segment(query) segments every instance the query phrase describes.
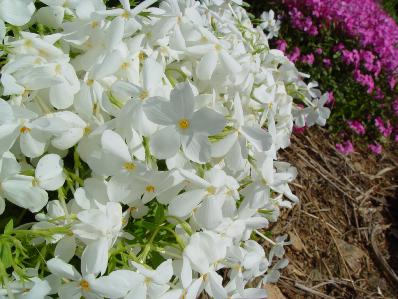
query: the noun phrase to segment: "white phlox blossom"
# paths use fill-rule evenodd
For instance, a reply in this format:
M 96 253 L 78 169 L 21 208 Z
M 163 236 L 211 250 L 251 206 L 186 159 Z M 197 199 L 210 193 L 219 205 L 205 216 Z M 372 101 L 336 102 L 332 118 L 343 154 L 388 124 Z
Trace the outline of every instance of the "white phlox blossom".
M 258 299 L 268 296 L 262 285 L 277 281 L 288 262 L 283 256 L 286 237 L 269 237 L 265 231 L 271 222 L 277 221 L 282 209 L 290 208 L 299 201 L 289 187 L 297 175 L 296 169 L 287 162 L 279 160 L 278 150 L 289 147 L 293 126 L 324 125 L 331 112 L 326 106 L 327 95 L 321 95 L 316 82 L 305 82 L 308 76 L 299 72 L 281 51 L 269 47 L 268 39 L 277 36 L 280 24 L 272 11 L 262 14 L 260 25 L 255 27 L 241 1 L 211 0 L 146 0 L 135 6 L 129 4 L 136 1 L 71 0 L 0 0 L 0 215 L 11 218 L 0 237 L 0 298 L 121 299 L 195 299 L 204 293 L 215 299 L 239 298 Z M 254 234 L 271 244 L 266 249 L 253 239 Z

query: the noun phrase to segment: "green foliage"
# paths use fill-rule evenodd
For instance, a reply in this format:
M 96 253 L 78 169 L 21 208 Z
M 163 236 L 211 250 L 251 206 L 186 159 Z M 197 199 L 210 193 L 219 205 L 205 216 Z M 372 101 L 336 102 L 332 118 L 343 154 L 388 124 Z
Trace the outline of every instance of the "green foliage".
M 390 15 L 392 17 L 398 22 L 398 0 L 383 0 L 382 3 L 383 7 Z

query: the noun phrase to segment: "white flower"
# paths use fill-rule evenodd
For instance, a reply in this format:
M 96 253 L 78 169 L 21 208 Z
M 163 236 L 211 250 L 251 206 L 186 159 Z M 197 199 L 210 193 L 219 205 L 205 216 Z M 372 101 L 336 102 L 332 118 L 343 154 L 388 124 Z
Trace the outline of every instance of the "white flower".
M 53 191 L 58 189 L 64 184 L 65 180 L 65 176 L 63 170 L 63 161 L 59 155 L 53 154 L 49 154 L 42 157 L 39 161 L 36 167 L 35 172 L 36 183 L 42 188 L 49 191 Z
M 273 19 L 275 18 L 275 14 L 273 10 L 268 11 L 270 12 L 263 12 L 260 17 L 261 20 L 260 27 L 264 30 L 268 31 L 268 39 L 270 39 L 276 36 L 277 38 L 280 27 L 280 22 L 281 21 Z
M 144 110 L 148 118 L 153 122 L 165 126 L 150 137 L 151 151 L 156 157 L 161 159 L 174 157 L 182 144 L 183 153 L 194 162 L 203 163 L 208 161 L 210 157 L 210 144 L 207 137 L 219 133 L 224 127 L 226 122 L 224 117 L 220 114 L 206 107 L 195 111 L 195 99 L 190 83 L 186 82 L 175 87 L 171 93 L 169 102 L 158 98 L 151 98 L 144 106 Z
M 136 285 L 134 289 L 125 297 L 126 299 L 143 298 L 159 298 L 171 287 L 167 284 L 173 275 L 173 269 L 172 265 L 171 260 L 166 260 L 155 269 L 157 270 L 153 270 L 143 266 L 135 262 L 131 261 L 131 265 L 136 268 L 138 273 L 142 275 L 143 278 L 140 284 Z
M 203 179 L 187 171 L 181 170 L 181 174 L 190 182 L 190 190 L 180 194 L 173 199 L 169 205 L 169 214 L 182 218 L 190 217 L 192 212 L 195 219 L 201 227 L 209 229 L 215 228 L 223 219 L 223 205 L 232 199 L 233 205 L 238 198 L 237 189 L 239 185 L 234 178 L 226 175 L 224 171 L 213 168 L 205 173 Z
M 328 95 L 326 92 L 322 97 L 318 99 L 314 99 L 312 102 L 312 106 L 305 108 L 304 107 L 304 112 L 308 114 L 306 118 L 306 122 L 308 126 L 313 126 L 311 125 L 317 124 L 323 126 L 326 124 L 326 120 L 329 118 L 330 114 L 330 109 L 324 106 L 328 99 Z
M 132 271 L 126 270 L 117 270 L 112 272 L 108 275 L 97 278 L 93 273 L 87 272 L 84 270 L 87 269 L 83 260 L 82 261 L 82 275 L 77 271 L 74 266 L 69 264 L 58 258 L 54 258 L 46 262 L 50 272 L 67 281 L 69 281 L 61 286 L 58 293 L 61 299 L 78 298 L 84 297 L 92 299 L 97 298 L 118 298 L 125 297 L 128 292 L 134 287 L 134 282 L 136 283 L 140 280 L 140 275 Z
M 19 174 L 21 168 L 19 164 L 12 153 L 6 151 L 0 161 L 0 214 L 4 213 L 5 205 L 4 198 L 18 206 L 28 209 L 32 212 L 38 212 L 47 204 L 48 196 L 46 192 L 41 188 L 38 185 L 35 178 Z
M 229 245 L 229 240 L 221 238 L 220 236 L 210 231 L 196 233 L 190 237 L 189 243 L 184 250 L 184 255 L 189 260 L 191 268 L 199 273 L 200 277 L 196 279 L 193 283 L 197 283 L 204 287 L 204 288 L 209 295 L 215 298 L 227 298 L 227 292 L 222 285 L 222 278 L 216 271 L 222 267 L 218 263 L 225 258 L 227 248 Z M 217 248 L 217 250 L 213 249 Z
M 108 176 L 113 175 L 121 175 L 125 174 L 134 175 L 141 175 L 145 169 L 141 162 L 137 161 L 134 161 L 125 142 L 120 135 L 110 130 L 105 130 L 99 137 L 98 139 L 88 140 L 84 143 L 79 143 L 79 151 L 80 153 L 89 165 L 92 170 L 99 175 L 104 175 Z
M 0 0 L 0 22 L 4 21 L 16 26 L 20 26 L 24 25 L 28 23 L 35 10 L 34 0 Z

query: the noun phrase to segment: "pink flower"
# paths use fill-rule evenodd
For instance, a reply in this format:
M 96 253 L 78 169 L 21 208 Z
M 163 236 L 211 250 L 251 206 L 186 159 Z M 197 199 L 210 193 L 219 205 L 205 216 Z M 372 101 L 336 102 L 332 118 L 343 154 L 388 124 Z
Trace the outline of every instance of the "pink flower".
M 301 52 L 299 48 L 297 47 L 295 47 L 292 52 L 288 55 L 287 55 L 290 61 L 292 61 L 294 63 L 298 60 L 301 54 Z
M 346 155 L 350 154 L 350 153 L 354 152 L 354 148 L 353 145 L 350 140 L 347 140 L 341 143 L 337 143 L 336 146 L 337 152 L 338 150 L 341 154 Z
M 365 127 L 364 126 L 360 121 L 356 120 L 349 120 L 347 122 L 350 128 L 359 135 L 364 135 L 366 131 Z
M 395 99 L 392 105 L 392 108 L 396 116 L 397 115 L 398 117 L 398 99 Z
M 305 132 L 306 126 L 302 127 L 298 127 L 294 126 L 293 129 L 293 133 L 297 134 L 301 134 Z
M 389 85 L 391 90 L 394 90 L 395 87 L 397 82 L 398 82 L 397 78 L 394 76 L 393 76 L 389 78 Z
M 393 128 L 389 120 L 388 119 L 386 123 L 382 122 L 384 121 L 380 118 L 382 117 L 376 117 L 375 120 L 375 125 L 381 134 L 385 137 L 386 137 L 390 136 L 393 130 Z
M 286 41 L 282 39 L 278 40 L 276 42 L 276 48 L 281 51 L 285 53 L 287 48 L 287 46 L 288 46 Z
M 329 58 L 325 58 L 324 60 L 323 58 L 323 62 L 326 67 L 329 68 L 332 66 L 332 63 L 330 59 Z
M 335 100 L 334 94 L 333 91 L 328 91 L 328 98 L 326 104 L 330 106 L 334 104 Z
M 380 144 L 376 143 L 372 144 L 371 143 L 368 147 L 373 153 L 378 155 L 382 153 L 382 146 Z
M 302 56 L 301 61 L 306 64 L 311 65 L 313 64 L 315 59 L 313 54 L 311 52 L 310 54 L 304 55 Z

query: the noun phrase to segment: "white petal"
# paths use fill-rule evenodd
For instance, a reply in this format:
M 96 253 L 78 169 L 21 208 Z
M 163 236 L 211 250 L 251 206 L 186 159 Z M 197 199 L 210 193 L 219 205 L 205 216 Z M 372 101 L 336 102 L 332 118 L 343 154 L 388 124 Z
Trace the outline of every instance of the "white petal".
M 81 277 L 80 273 L 76 270 L 74 266 L 66 263 L 66 262 L 56 257 L 47 261 L 47 266 L 50 272 L 54 274 L 55 274 L 61 278 L 66 278 L 72 280 L 79 280 Z
M 179 84 L 171 91 L 170 98 L 171 105 L 178 119 L 191 119 L 194 109 L 195 102 L 194 101 L 194 96 L 193 91 L 191 86 L 188 82 L 184 82 Z
M 198 223 L 204 228 L 209 230 L 216 228 L 220 224 L 223 219 L 222 210 L 222 201 L 214 196 L 209 198 L 205 198 L 202 203 L 200 207 L 195 211 L 195 218 Z
M 190 265 L 189 261 L 186 256 L 183 256 L 182 266 L 181 271 L 181 282 L 183 287 L 186 288 L 192 283 L 192 269 Z
M 163 68 L 161 64 L 150 58 L 149 58 L 145 60 L 143 67 L 142 79 L 143 81 L 143 86 L 146 91 L 154 90 L 156 87 L 162 84 Z
M 35 10 L 35 5 L 34 7 L 33 1 L 9 0 L 2 0 L 0 3 L 0 18 L 9 23 L 16 26 L 20 26 L 24 25 L 28 23 Z
M 0 195 L 0 215 L 2 215 L 4 213 L 5 207 L 6 206 L 4 198 L 3 199 Z
M 227 292 L 223 286 L 222 285 L 222 278 L 220 275 L 213 271 L 212 271 L 208 273 L 209 281 L 209 287 L 211 291 L 210 294 L 212 296 L 215 298 L 226 298 L 228 297 Z
M 100 239 L 92 242 L 87 245 L 83 252 L 81 259 L 81 270 L 83 275 L 90 274 L 97 274 L 101 273 L 102 276 L 106 270 L 108 262 L 108 242 L 105 237 Z
M 48 196 L 46 192 L 42 189 L 37 187 L 32 187 L 32 177 L 22 176 L 19 175 L 3 182 L 2 183 L 3 195 L 11 202 L 21 207 L 26 208 L 35 213 L 39 211 L 47 204 Z
M 43 7 L 38 10 L 35 15 L 35 19 L 39 21 L 42 24 L 48 26 L 52 28 L 59 28 L 62 23 L 64 16 L 65 9 L 63 7 L 59 6 L 46 6 L 48 7 Z
M 6 27 L 4 21 L 0 19 L 0 42 L 2 42 L 5 36 L 6 32 Z
M 201 289 L 203 282 L 203 278 L 201 277 L 197 279 L 188 287 L 186 297 L 186 299 L 194 299 L 198 297 L 199 292 Z
M 116 50 L 106 55 L 102 63 L 94 66 L 92 72 L 93 79 L 98 80 L 110 75 L 111 75 L 117 71 L 120 67 L 122 63 L 123 59 L 122 53 Z
M 238 62 L 229 54 L 224 50 L 221 50 L 220 53 L 219 58 L 220 56 L 220 60 L 225 68 L 229 71 L 230 74 L 234 75 L 242 71 L 242 68 Z
M 5 124 L 0 126 L 0 156 L 5 152 L 9 150 L 13 145 L 19 134 L 19 129 L 18 131 L 19 126 L 18 123 L 13 123 L 9 124 Z
M 70 148 L 77 144 L 79 141 L 84 135 L 84 129 L 80 128 L 71 128 L 62 134 L 57 137 L 56 137 L 51 140 L 51 144 L 56 148 L 61 150 L 65 150 Z
M 174 124 L 177 119 L 177 115 L 175 113 L 172 109 L 170 103 L 157 97 L 155 97 L 148 99 L 143 106 L 143 111 L 144 109 L 145 114 L 149 120 L 157 124 L 164 125 L 168 126 Z
M 103 149 L 106 153 L 123 162 L 131 161 L 131 156 L 128 150 L 128 148 L 125 142 L 120 135 L 110 130 L 105 130 L 101 138 L 101 142 Z
M 173 126 L 169 126 L 159 130 L 155 134 L 150 137 L 150 146 L 151 152 L 156 158 L 163 159 L 172 157 L 176 154 L 179 149 L 181 143 L 179 134 Z
M 194 113 L 192 118 L 191 125 L 193 131 L 199 133 L 204 133 L 208 135 L 214 135 L 222 131 L 225 126 L 226 122 L 225 117 L 221 114 L 209 108 L 204 107 Z
M 21 168 L 20 164 L 17 161 L 14 155 L 10 152 L 5 152 L 1 158 L 0 161 L 0 181 L 2 181 L 6 179 L 19 173 Z
M 16 79 L 12 76 L 6 73 L 3 73 L 1 79 L 2 84 L 4 89 L 3 91 L 3 95 L 22 95 L 25 90 L 25 88 L 17 83 Z
M 48 281 L 44 280 L 40 280 L 32 279 L 33 282 L 34 280 L 34 285 L 32 289 L 27 293 L 25 293 L 21 296 L 23 296 L 23 299 L 29 299 L 46 298 L 49 293 L 50 293 L 51 289 L 51 288 Z
M 170 259 L 168 259 L 158 266 L 153 277 L 154 282 L 158 283 L 159 284 L 167 284 L 172 277 L 173 275 L 173 271 L 172 260 Z
M 188 136 L 183 136 L 182 143 L 184 154 L 191 160 L 198 163 L 205 163 L 209 161 L 211 155 L 211 151 L 210 144 L 206 135 L 198 134 Z
M 107 276 L 104 276 L 97 279 L 92 283 L 90 283 L 90 288 L 97 293 L 104 297 L 109 298 L 120 298 L 125 297 L 130 290 L 135 290 L 139 285 L 143 283 L 144 279 L 141 275 L 135 272 L 128 270 L 116 270 L 111 273 Z
M 74 94 L 72 89 L 70 85 L 66 82 L 59 84 L 50 87 L 50 91 L 49 94 L 51 105 L 52 105 L 57 109 L 64 109 L 68 108 L 73 104 L 74 98 Z
M 22 153 L 26 156 L 30 158 L 35 158 L 40 156 L 44 153 L 46 145 L 47 138 L 46 138 L 45 134 L 42 133 L 35 130 L 33 130 L 30 132 L 22 133 L 20 136 L 20 146 Z
M 143 91 L 141 87 L 138 86 L 128 82 L 122 81 L 116 81 L 113 85 L 112 83 L 111 89 L 112 95 L 113 95 L 117 98 L 122 100 L 125 102 L 133 97 L 138 97 L 142 91 Z
M 211 156 L 216 158 L 220 158 L 225 156 L 231 149 L 233 147 L 237 140 L 238 136 L 237 132 L 228 135 L 219 141 L 212 143 L 211 144 Z
M 117 47 L 120 43 L 122 40 L 124 32 L 124 21 L 120 18 L 116 18 L 112 21 L 111 21 L 110 25 L 106 31 L 107 36 L 107 40 L 109 47 L 109 48 L 113 49 Z
M 71 282 L 62 285 L 58 293 L 60 299 L 80 299 L 82 296 L 80 284 L 79 282 Z
M 202 200 L 206 194 L 207 194 L 205 190 L 200 189 L 198 190 L 194 190 L 182 193 L 172 200 L 170 204 L 168 209 L 170 214 L 171 215 L 183 218 L 187 217 L 198 205 Z
M 244 121 L 244 114 L 241 101 L 239 94 L 240 93 L 237 93 L 234 98 L 234 113 L 233 117 L 237 122 L 239 126 L 243 125 Z
M 259 127 L 250 126 L 241 126 L 240 131 L 246 138 L 255 148 L 256 150 L 261 152 L 269 150 L 272 144 L 272 138 L 270 134 L 263 129 Z
M 63 161 L 59 155 L 55 154 L 49 154 L 44 156 L 40 159 L 38 163 L 35 171 L 35 175 L 38 180 L 41 187 L 46 190 L 53 191 L 58 189 L 63 186 L 65 181 L 65 177 L 63 171 Z
M 75 237 L 73 236 L 65 236 L 58 242 L 55 249 L 54 256 L 61 259 L 66 262 L 69 262 L 73 257 L 75 253 L 76 248 L 76 244 Z
M 183 297 L 183 292 L 185 292 L 181 289 L 174 289 L 170 291 L 169 291 L 162 295 L 159 299 L 180 299 L 185 297 L 185 296 Z
M 216 53 L 214 52 L 216 51 L 210 51 L 210 52 L 203 56 L 197 66 L 196 71 L 197 75 L 200 80 L 210 80 L 213 73 L 217 65 L 218 58 Z

